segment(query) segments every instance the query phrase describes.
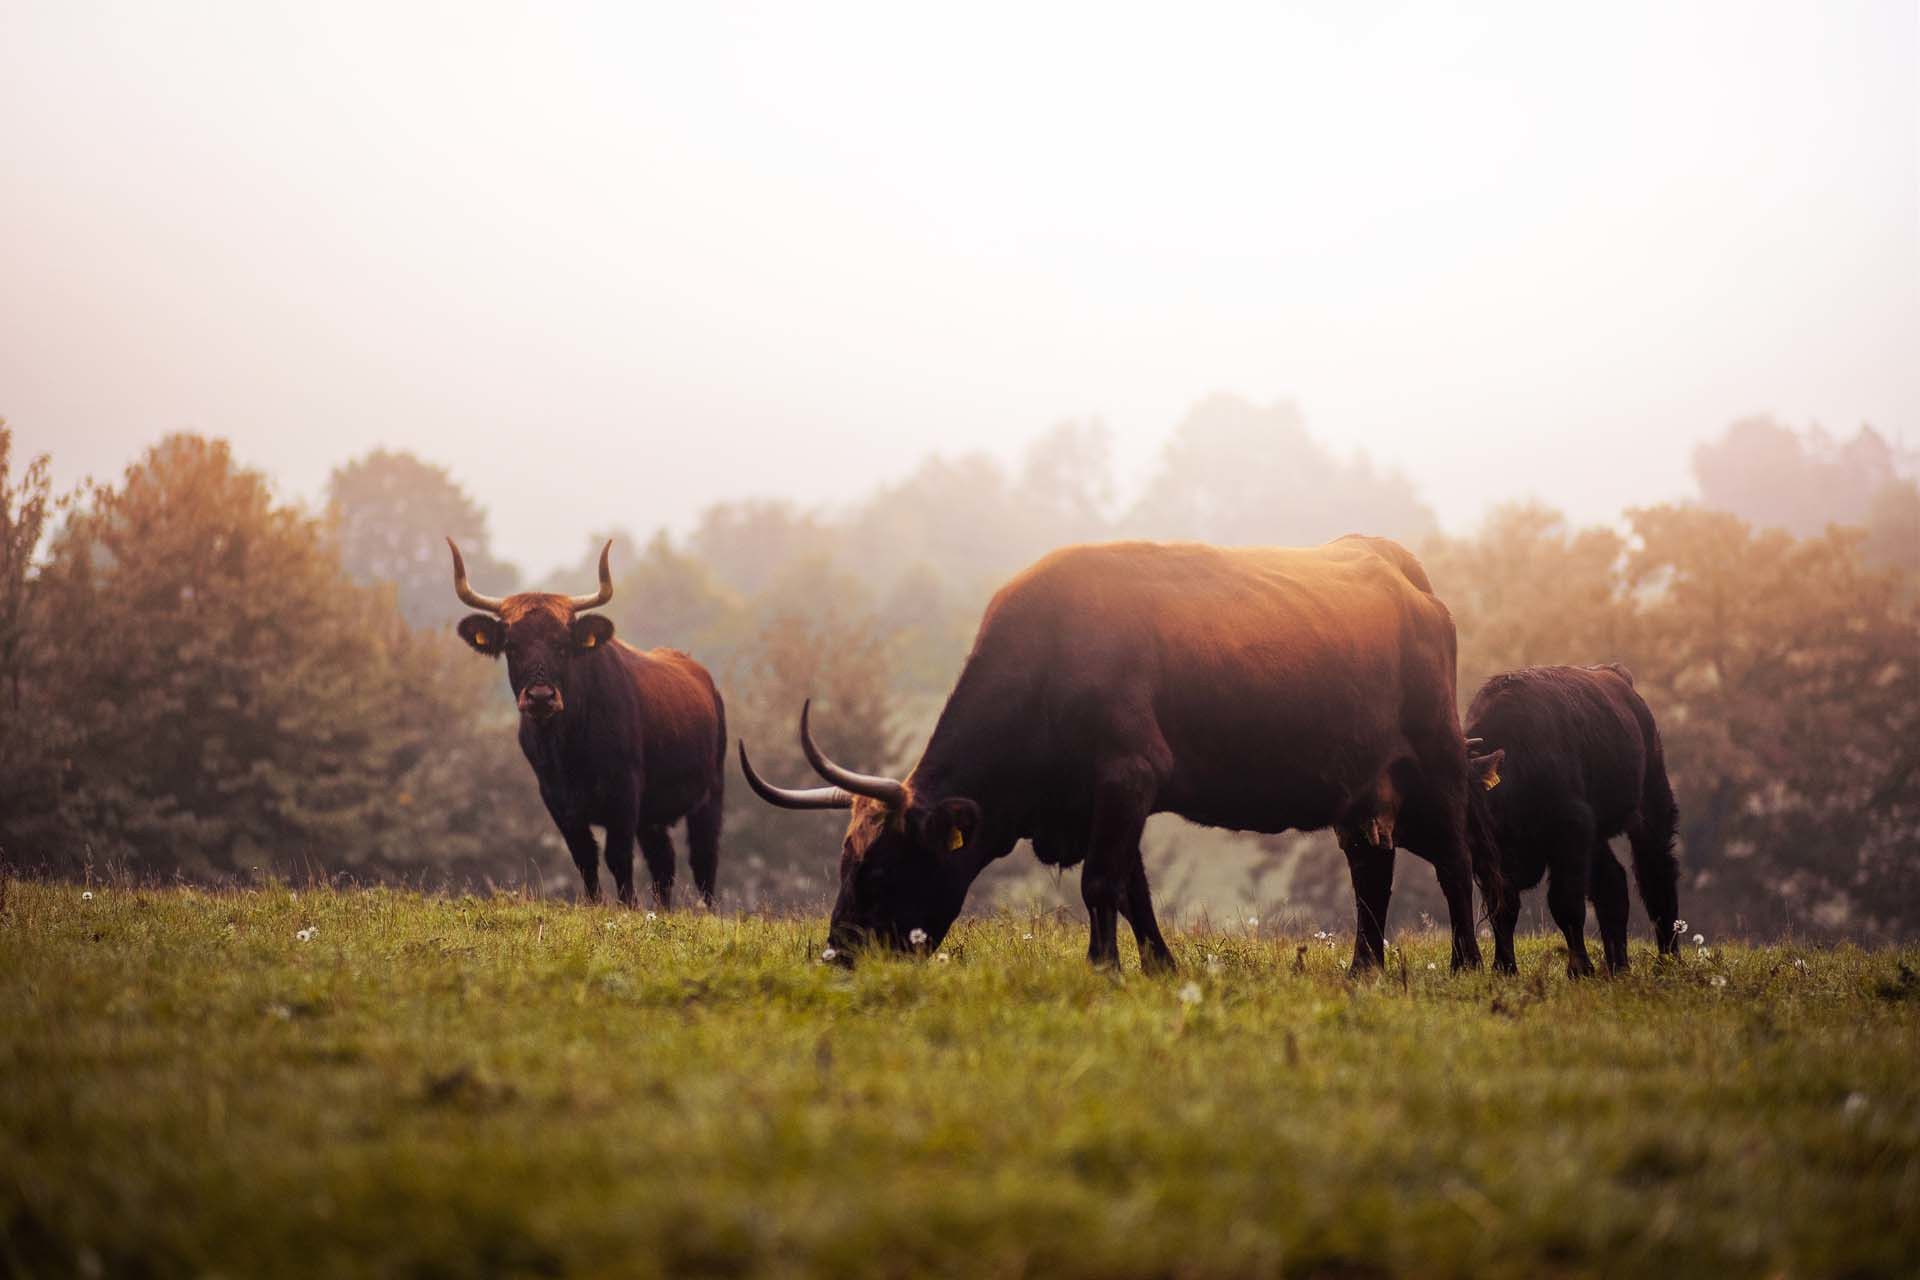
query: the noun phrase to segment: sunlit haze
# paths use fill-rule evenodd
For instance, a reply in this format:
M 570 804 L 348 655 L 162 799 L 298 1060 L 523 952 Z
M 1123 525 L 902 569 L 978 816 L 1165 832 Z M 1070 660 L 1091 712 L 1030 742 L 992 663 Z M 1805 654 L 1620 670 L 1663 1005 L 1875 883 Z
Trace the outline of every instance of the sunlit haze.
M 27 452 L 52 451 L 61 479 L 109 478 L 170 429 L 222 435 L 289 496 L 317 500 L 331 467 L 381 444 L 443 462 L 491 513 L 496 550 L 534 571 L 577 557 L 592 528 L 686 526 L 707 502 L 758 493 L 832 505 L 906 471 L 927 452 L 983 449 L 1005 458 L 1060 418 L 1103 419 L 1135 483 L 1187 406 L 1214 390 L 1299 404 L 1316 438 L 1407 472 L 1447 527 L 1470 528 L 1494 501 L 1531 494 L 1587 520 L 1690 492 L 1689 448 L 1751 412 L 1920 444 L 1920 258 L 1916 14 L 1913 3 L 1410 6 L 1342 3 L 1122 12 L 1114 7 L 104 4 L 10 2 L 0 14 L 0 407 Z

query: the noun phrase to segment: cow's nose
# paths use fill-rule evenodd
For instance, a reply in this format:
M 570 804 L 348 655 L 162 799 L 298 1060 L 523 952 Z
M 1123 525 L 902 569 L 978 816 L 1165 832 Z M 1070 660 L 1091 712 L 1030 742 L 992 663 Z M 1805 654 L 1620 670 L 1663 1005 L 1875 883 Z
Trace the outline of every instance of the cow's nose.
M 558 711 L 560 704 L 558 692 L 552 685 L 531 685 L 523 691 L 520 702 L 523 710 L 537 717 L 543 717 Z
M 537 703 L 551 703 L 555 696 L 555 691 L 551 686 L 543 685 L 536 685 L 528 688 L 527 693 L 528 700 Z

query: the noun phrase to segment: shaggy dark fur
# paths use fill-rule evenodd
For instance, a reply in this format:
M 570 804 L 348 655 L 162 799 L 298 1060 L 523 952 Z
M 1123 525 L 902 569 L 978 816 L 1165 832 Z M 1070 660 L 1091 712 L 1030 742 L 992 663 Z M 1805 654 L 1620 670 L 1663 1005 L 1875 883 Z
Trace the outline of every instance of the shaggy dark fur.
M 1547 878 L 1549 908 L 1568 943 L 1570 973 L 1578 977 L 1594 972 L 1584 939 L 1585 901 L 1593 901 L 1609 970 L 1627 969 L 1627 876 L 1607 844 L 1610 837 L 1624 833 L 1630 841 L 1636 880 L 1663 955 L 1677 950 L 1677 861 L 1672 849 L 1678 817 L 1657 728 L 1626 667 L 1532 667 L 1495 676 L 1477 693 L 1468 712 L 1467 736 L 1485 740 L 1475 747 L 1469 830 L 1477 858 L 1498 857 L 1510 895 L 1493 913 L 1497 969 L 1514 970 L 1513 934 L 1519 913 L 1519 893 Z

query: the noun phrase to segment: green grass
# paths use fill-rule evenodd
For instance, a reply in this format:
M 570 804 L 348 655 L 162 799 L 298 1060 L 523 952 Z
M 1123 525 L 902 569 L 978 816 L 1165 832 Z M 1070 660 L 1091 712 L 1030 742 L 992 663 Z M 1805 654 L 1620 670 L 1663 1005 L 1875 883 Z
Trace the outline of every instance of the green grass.
M 1920 952 L 1727 946 L 1660 968 L 1642 946 L 1627 978 L 1571 984 L 1546 938 L 1522 947 L 1522 977 L 1450 976 L 1442 936 L 1406 936 L 1384 976 L 1353 983 L 1340 970 L 1349 943 L 1231 930 L 1177 936 L 1181 975 L 1164 980 L 1089 972 L 1079 924 L 1005 915 L 961 924 L 940 961 L 869 961 L 851 973 L 814 963 L 822 922 L 636 913 L 516 899 L 437 899 L 396 892 L 134 890 L 9 882 L 0 909 L 0 1263 L 24 1274 L 175 1274 L 1051 1275 L 1913 1275 L 1920 1261 Z

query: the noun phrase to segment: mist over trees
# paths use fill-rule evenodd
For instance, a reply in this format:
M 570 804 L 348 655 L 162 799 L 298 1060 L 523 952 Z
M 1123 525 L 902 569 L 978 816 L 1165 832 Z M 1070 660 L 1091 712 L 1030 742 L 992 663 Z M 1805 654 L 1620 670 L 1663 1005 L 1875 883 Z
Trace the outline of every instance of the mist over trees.
M 1444 535 L 1406 477 L 1325 451 L 1293 408 L 1213 395 L 1179 421 L 1135 500 L 1118 497 L 1109 437 L 1096 421 L 1058 424 L 1010 466 L 984 453 L 937 456 L 833 510 L 751 497 L 713 504 L 687 535 L 615 529 L 595 534 L 563 581 L 528 583 L 488 536 L 486 515 L 437 462 L 385 450 L 340 465 L 318 513 L 283 504 L 218 441 L 174 435 L 147 452 L 117 485 L 54 495 L 43 464 L 10 458 L 11 436 L 0 426 L 0 851 L 13 868 L 227 878 L 263 870 L 448 884 L 532 884 L 571 893 L 572 876 L 514 740 L 515 714 L 501 666 L 476 658 L 450 634 L 457 616 L 443 534 L 458 537 L 480 590 L 588 590 L 601 543 L 612 538 L 615 597 L 605 611 L 627 643 L 686 649 L 716 673 L 731 728 L 770 779 L 810 784 L 794 733 L 801 701 L 814 699 L 816 731 L 837 758 L 874 771 L 908 769 L 963 661 L 986 599 L 1013 572 L 1063 542 L 1134 536 L 1309 544 L 1352 531 L 1382 532 L 1416 548 L 1459 624 L 1461 705 L 1494 672 L 1535 663 L 1624 661 L 1661 722 L 1681 807 L 1684 913 L 1716 931 L 1813 931 L 1895 937 L 1920 929 L 1920 499 L 1897 451 L 1870 430 L 1844 444 L 1749 419 L 1695 453 L 1703 505 L 1635 508 L 1617 526 L 1580 529 L 1538 504 L 1500 508 L 1469 535 Z M 1344 863 L 1328 836 L 1240 837 L 1163 822 L 1149 831 L 1156 894 L 1168 908 L 1282 909 L 1338 927 L 1351 911 Z M 770 810 L 730 768 L 721 893 L 733 906 L 819 907 L 832 890 L 841 817 Z M 1401 858 L 1395 921 L 1439 909 L 1424 863 Z M 1059 892 L 1021 853 L 990 877 L 989 892 Z

